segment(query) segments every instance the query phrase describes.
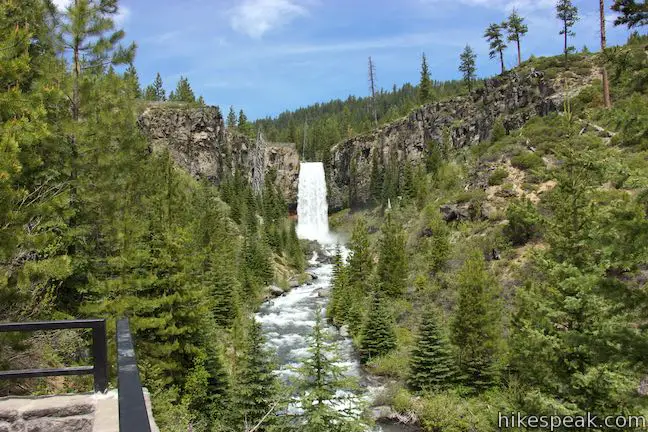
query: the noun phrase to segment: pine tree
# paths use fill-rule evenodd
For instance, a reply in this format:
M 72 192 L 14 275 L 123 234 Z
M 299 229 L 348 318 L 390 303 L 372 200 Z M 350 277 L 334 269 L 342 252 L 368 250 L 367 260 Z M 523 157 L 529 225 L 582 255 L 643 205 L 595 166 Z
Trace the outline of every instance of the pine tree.
M 555 150 L 562 163 L 556 174 L 557 185 L 546 203 L 549 213 L 547 241 L 550 247 L 534 259 L 532 272 L 535 276 L 516 294 L 516 310 L 512 340 L 513 367 L 523 383 L 538 392 L 545 404 L 564 410 L 589 411 L 602 416 L 625 409 L 632 410 L 640 404 L 636 390 L 637 371 L 645 368 L 645 335 L 635 326 L 636 318 L 645 313 L 631 294 L 631 275 L 635 272 L 638 257 L 645 257 L 648 252 L 646 237 L 648 225 L 644 211 L 636 200 L 628 200 L 623 191 L 602 193 L 601 188 L 609 179 L 612 154 L 600 138 L 580 135 L 576 124 L 571 124 L 563 132 L 563 141 Z M 621 267 L 626 275 L 619 278 Z
M 348 273 L 339 248 L 338 247 L 334 259 L 331 283 L 331 292 L 329 304 L 327 308 L 327 317 L 332 320 L 335 325 L 343 325 L 349 305 L 348 298 L 349 283 L 348 285 Z
M 528 26 L 524 24 L 524 19 L 519 15 L 514 8 L 506 23 L 506 28 L 508 32 L 508 40 L 511 42 L 515 42 L 517 46 L 518 66 L 522 63 L 520 39 L 528 32 Z
M 396 348 L 396 338 L 392 323 L 392 320 L 384 305 L 384 301 L 379 294 L 374 294 L 374 298 L 365 323 L 362 330 L 360 348 L 361 361 L 365 363 L 375 358 L 386 354 Z
M 406 289 L 407 275 L 406 243 L 405 234 L 402 228 L 395 222 L 391 211 L 386 214 L 386 219 L 381 229 L 381 237 L 379 241 L 379 258 L 377 270 L 381 291 L 391 297 L 397 297 L 403 295 Z
M 239 111 L 238 122 L 238 130 L 242 133 L 246 135 L 251 136 L 251 135 L 253 131 L 253 126 L 252 124 L 248 122 L 247 117 L 242 109 Z
M 461 62 L 459 67 L 459 71 L 463 73 L 463 79 L 466 84 L 468 88 L 469 92 L 472 92 L 473 83 L 476 77 L 476 55 L 470 46 L 467 45 L 462 53 L 460 57 Z
M 559 34 L 564 36 L 564 52 L 565 58 L 573 49 L 573 47 L 568 46 L 568 36 L 575 36 L 575 34 L 571 29 L 579 19 L 578 14 L 578 8 L 574 6 L 571 0 L 558 0 L 556 6 L 557 18 L 561 20 L 563 24 L 563 26 Z
M 466 260 L 457 277 L 458 281 L 459 298 L 452 326 L 452 339 L 459 351 L 459 359 L 458 364 L 462 379 L 465 385 L 479 391 L 489 387 L 497 383 L 499 378 L 499 360 L 501 340 L 501 311 L 497 297 L 497 282 L 489 273 L 485 266 L 485 262 L 481 253 L 475 252 Z
M 340 393 L 339 390 L 349 390 L 352 385 L 344 375 L 344 370 L 335 363 L 339 361 L 337 350 L 337 344 L 330 342 L 330 336 L 323 326 L 320 309 L 315 312 L 315 324 L 309 338 L 309 356 L 302 361 L 302 365 L 298 369 L 299 377 L 296 386 L 301 404 L 304 411 L 301 417 L 303 424 L 299 426 L 299 431 L 312 432 L 359 432 L 365 430 L 366 426 L 358 418 L 358 413 L 353 411 L 358 402 L 356 398 L 348 392 Z
M 645 1 L 629 0 L 614 0 L 614 4 L 610 8 L 621 15 L 614 21 L 614 26 L 625 25 L 630 29 L 636 27 L 648 25 L 648 6 Z
M 150 91 L 147 87 L 147 95 L 153 99 L 148 99 L 150 100 L 162 102 L 160 101 L 166 101 L 166 94 L 163 85 L 162 79 L 160 73 L 158 72 L 155 79 L 153 83 L 150 87 Z
M 438 321 L 436 312 L 431 310 L 424 315 L 416 345 L 410 357 L 410 372 L 408 383 L 413 389 L 426 392 L 444 389 L 453 383 L 456 375 L 453 354 L 448 340 Z
M 198 97 L 197 104 L 202 107 L 206 106 L 205 100 L 204 99 L 202 95 Z
M 421 69 L 420 74 L 421 76 L 419 84 L 419 103 L 424 104 L 430 102 L 432 98 L 432 84 L 430 78 L 429 70 L 426 57 L 424 53 L 422 55 Z
M 164 91 L 164 88 L 162 84 L 162 76 L 161 78 L 159 71 L 155 76 L 155 81 L 153 81 L 153 89 L 155 97 L 155 101 L 162 102 L 166 100 L 166 95 Z
M 196 101 L 194 93 L 189 83 L 188 78 L 181 76 L 177 84 L 176 90 L 170 94 L 169 99 L 171 101 L 190 103 L 195 103 Z
M 349 260 L 348 271 L 349 283 L 355 286 L 359 286 L 368 289 L 367 282 L 373 270 L 373 260 L 368 235 L 368 230 L 366 222 L 363 217 L 358 217 L 354 225 L 351 238 L 349 244 Z M 369 291 L 364 291 L 365 294 Z
M 141 89 L 138 75 L 136 70 L 132 62 L 126 70 L 124 74 L 125 79 L 130 83 L 134 97 L 138 98 L 142 97 L 142 93 Z
M 487 29 L 484 34 L 484 36 L 489 43 L 490 48 L 489 55 L 491 59 L 493 59 L 499 56 L 501 67 L 501 73 L 504 73 L 506 69 L 505 69 L 503 53 L 507 46 L 504 40 L 502 32 L 503 28 L 505 28 L 505 25 L 503 25 L 492 23 Z
M 237 120 L 235 112 L 233 106 L 230 106 L 229 112 L 227 117 L 227 121 L 226 124 L 228 129 L 235 129 L 237 125 Z
M 236 429 L 250 430 L 260 422 L 260 426 L 255 430 L 266 432 L 276 416 L 278 399 L 278 386 L 273 372 L 273 368 L 268 351 L 264 347 L 265 342 L 260 324 L 253 320 L 248 330 L 245 352 L 238 363 L 239 367 L 237 373 L 234 399 L 236 419 L 234 425 Z

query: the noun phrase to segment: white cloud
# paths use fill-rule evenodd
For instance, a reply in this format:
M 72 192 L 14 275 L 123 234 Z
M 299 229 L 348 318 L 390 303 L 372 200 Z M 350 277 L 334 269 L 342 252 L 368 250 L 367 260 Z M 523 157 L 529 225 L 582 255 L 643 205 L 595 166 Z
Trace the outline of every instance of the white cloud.
M 308 11 L 304 4 L 298 0 L 244 0 L 232 10 L 230 22 L 233 29 L 254 38 L 260 38 L 267 32 L 282 26 L 299 17 L 307 15 Z
M 555 0 L 454 0 L 458 3 L 470 6 L 475 6 L 508 11 L 515 9 L 526 12 L 545 9 L 552 9 L 555 5 Z M 420 0 L 424 3 L 438 5 L 439 3 L 454 4 L 455 2 L 448 3 L 447 0 Z
M 448 32 L 429 32 L 427 33 L 413 33 L 380 38 L 361 40 L 354 40 L 324 44 L 305 44 L 281 45 L 270 49 L 268 53 L 283 55 L 297 55 L 328 52 L 342 52 L 357 51 L 420 47 L 428 45 L 438 45 L 463 47 L 466 41 L 456 38 L 448 37 Z

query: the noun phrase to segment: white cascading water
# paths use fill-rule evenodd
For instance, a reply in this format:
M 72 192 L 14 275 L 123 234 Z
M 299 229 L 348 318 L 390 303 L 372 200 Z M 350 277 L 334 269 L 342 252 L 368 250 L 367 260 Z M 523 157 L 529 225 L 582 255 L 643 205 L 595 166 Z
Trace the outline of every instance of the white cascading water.
M 295 371 L 309 355 L 308 346 L 308 336 L 312 331 L 315 321 L 315 314 L 318 309 L 324 315 L 330 293 L 333 270 L 332 258 L 339 249 L 345 260 L 349 251 L 341 244 L 336 244 L 336 236 L 329 233 L 325 174 L 322 162 L 302 162 L 300 166 L 298 197 L 298 218 L 297 233 L 300 238 L 316 240 L 322 244 L 321 255 L 314 253 L 309 263 L 308 271 L 314 276 L 312 281 L 292 289 L 280 297 L 264 302 L 256 316 L 261 325 L 268 344 L 277 355 L 277 374 L 286 382 L 290 382 L 296 375 Z M 363 386 L 362 399 L 368 401 L 383 389 L 382 385 L 374 382 L 362 372 L 350 338 L 343 335 L 333 325 L 326 325 L 337 346 L 339 357 L 337 365 L 343 369 L 347 375 L 357 377 Z M 410 430 L 399 425 L 382 425 L 372 431 L 399 432 Z M 288 412 L 298 412 L 293 405 Z M 337 390 L 343 394 L 351 394 L 343 390 Z M 349 409 L 355 407 L 351 405 L 343 408 Z M 358 405 L 358 413 L 362 409 Z
M 322 162 L 301 162 L 300 169 L 298 187 L 298 196 L 297 213 L 298 217 L 297 232 L 298 237 L 303 239 L 316 240 L 324 242 L 329 239 L 328 216 L 328 209 L 326 193 L 326 182 L 324 168 Z

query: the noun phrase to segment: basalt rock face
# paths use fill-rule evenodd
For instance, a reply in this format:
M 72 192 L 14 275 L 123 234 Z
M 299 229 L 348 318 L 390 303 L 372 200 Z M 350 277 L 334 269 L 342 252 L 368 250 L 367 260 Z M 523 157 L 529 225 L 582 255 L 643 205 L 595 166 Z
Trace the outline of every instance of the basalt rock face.
M 327 168 L 327 178 L 329 182 L 329 208 L 335 210 L 350 206 L 361 206 L 369 202 L 371 173 L 374 155 L 377 151 L 378 168 L 383 171 L 388 162 L 402 166 L 406 163 L 419 164 L 425 160 L 428 142 L 443 143 L 445 134 L 448 145 L 457 149 L 473 145 L 489 138 L 496 119 L 501 118 L 506 131 L 518 129 L 533 116 L 544 115 L 556 110 L 560 103 L 560 99 L 552 87 L 545 82 L 541 74 L 535 73 L 529 76 L 521 76 L 511 73 L 485 81 L 485 86 L 466 97 L 459 97 L 423 106 L 413 111 L 410 115 L 364 135 L 351 138 L 336 145 L 331 152 L 332 156 Z M 353 185 L 351 198 L 349 192 L 349 184 Z
M 290 207 L 296 207 L 299 164 L 299 157 L 294 145 L 267 142 L 261 135 L 255 140 L 225 128 L 222 115 L 217 107 L 193 107 L 160 103 L 152 103 L 140 116 L 137 123 L 148 139 L 151 152 L 167 150 L 178 165 L 195 177 L 204 177 L 218 185 L 224 175 L 237 167 L 248 175 L 253 185 L 257 190 L 261 188 L 266 174 L 273 170 L 276 183 L 282 191 Z

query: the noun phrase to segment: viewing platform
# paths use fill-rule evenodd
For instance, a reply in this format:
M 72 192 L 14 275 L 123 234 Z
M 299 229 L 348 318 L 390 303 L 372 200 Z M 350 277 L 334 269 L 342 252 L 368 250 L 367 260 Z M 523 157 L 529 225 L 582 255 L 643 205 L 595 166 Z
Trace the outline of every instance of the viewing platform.
M 134 345 L 130 331 L 128 319 L 118 320 L 116 325 L 117 367 L 117 389 L 108 389 L 108 366 L 106 335 L 106 322 L 102 319 L 86 319 L 80 320 L 28 322 L 20 323 L 0 323 L 0 332 L 24 332 L 66 329 L 92 329 L 92 353 L 93 365 L 58 368 L 0 371 L 0 379 L 12 379 L 80 375 L 93 375 L 94 392 L 58 395 L 32 396 L 9 396 L 0 398 L 0 432 L 159 432 L 153 417 L 149 393 L 141 385 L 136 359 Z

